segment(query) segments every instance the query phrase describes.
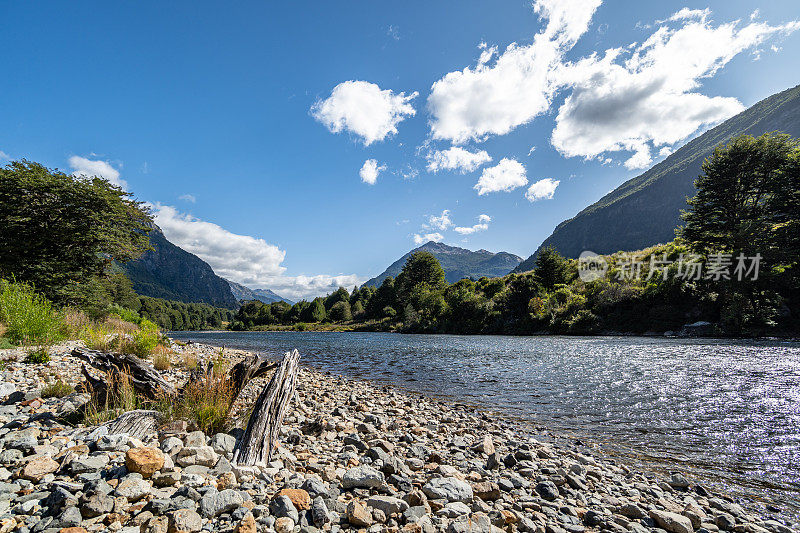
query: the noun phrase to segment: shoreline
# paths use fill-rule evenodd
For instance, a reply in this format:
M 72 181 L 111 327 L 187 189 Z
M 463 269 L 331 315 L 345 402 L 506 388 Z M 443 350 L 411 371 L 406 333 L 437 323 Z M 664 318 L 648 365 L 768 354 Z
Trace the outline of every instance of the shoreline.
M 296 393 L 282 426 L 278 452 L 270 464 L 244 468 L 230 463 L 238 430 L 207 436 L 175 423 L 140 438 L 102 433 L 103 427 L 60 427 L 52 415 L 75 409 L 81 394 L 41 400 L 41 386 L 50 376 L 74 382 L 79 379 L 81 363 L 68 352 L 76 342 L 55 348 L 49 365 L 35 365 L 13 362 L 3 371 L 4 382 L 14 382 L 17 396 L 4 402 L 1 462 L 17 461 L 15 467 L 0 468 L 0 529 L 22 524 L 33 533 L 100 531 L 127 533 L 164 533 L 168 530 L 199 531 L 302 533 L 365 531 L 372 533 L 464 533 L 474 531 L 490 533 L 585 533 L 601 530 L 619 533 L 718 533 L 791 533 L 798 524 L 740 500 L 696 484 L 679 473 L 665 476 L 633 468 L 590 447 L 571 442 L 545 441 L 540 428 L 485 409 L 360 379 L 349 378 L 304 365 L 299 369 Z M 220 347 L 195 342 L 184 345 L 173 343 L 175 361 L 188 354 L 203 362 L 220 356 Z M 269 378 L 265 376 L 250 381 L 233 407 L 233 415 L 245 413 Z M 131 452 L 161 458 L 154 472 L 138 473 L 139 464 L 130 458 Z M 189 371 L 178 366 L 161 373 L 172 384 L 186 379 Z M 221 356 L 233 362 L 253 351 L 225 348 Z
M 555 446 L 561 446 L 571 453 L 580 450 L 611 462 L 620 462 L 627 468 L 642 471 L 645 475 L 658 477 L 668 484 L 671 473 L 679 471 L 681 464 L 675 460 L 670 467 L 655 464 L 631 447 L 621 447 L 609 441 L 605 443 L 586 438 L 584 434 L 572 434 L 568 431 L 551 429 L 541 422 L 507 412 L 494 410 L 485 405 L 469 403 L 454 396 L 428 393 L 414 390 L 389 380 L 376 380 L 337 374 L 303 361 L 301 356 L 300 363 L 301 367 L 326 377 L 362 384 L 381 389 L 389 389 L 407 396 L 420 398 L 450 406 L 461 406 L 491 417 L 508 426 L 513 426 L 512 431 L 535 437 Z M 754 488 L 752 493 L 739 494 L 733 497 L 737 502 L 757 513 L 764 514 L 772 505 L 767 496 L 753 493 L 758 490 Z M 731 488 L 724 481 L 703 475 L 697 485 L 705 484 L 702 490 L 713 490 L 722 494 Z M 190 341 L 193 346 L 207 346 L 248 353 L 260 353 L 255 351 L 200 342 Z M 778 513 L 786 518 L 797 520 L 800 516 L 796 513 L 784 509 Z M 693 474 L 690 478 L 698 478 Z

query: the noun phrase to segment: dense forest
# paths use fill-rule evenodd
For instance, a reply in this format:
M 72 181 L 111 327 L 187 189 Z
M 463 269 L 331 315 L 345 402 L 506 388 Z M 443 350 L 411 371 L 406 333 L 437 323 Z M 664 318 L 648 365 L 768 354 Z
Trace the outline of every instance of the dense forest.
M 716 149 L 702 166 L 702 173 L 696 182 L 697 195 L 689 200 L 675 241 L 632 253 L 621 252 L 593 259 L 605 268 L 596 276 L 579 275 L 584 265 L 578 260 L 565 259 L 550 247 L 537 253 L 532 271 L 495 278 L 466 279 L 447 284 L 442 267 L 431 253 L 419 252 L 410 255 L 397 278 L 387 277 L 379 287 L 341 288 L 326 297 L 295 304 L 248 302 L 239 309 L 231 329 L 347 329 L 416 332 L 537 334 L 541 333 L 594 334 L 604 332 L 639 333 L 677 331 L 690 322 L 707 321 L 712 324 L 703 332 L 724 335 L 797 334 L 800 329 L 800 281 L 797 274 L 800 243 L 800 151 L 797 141 L 786 135 L 768 133 L 759 137 L 741 136 Z

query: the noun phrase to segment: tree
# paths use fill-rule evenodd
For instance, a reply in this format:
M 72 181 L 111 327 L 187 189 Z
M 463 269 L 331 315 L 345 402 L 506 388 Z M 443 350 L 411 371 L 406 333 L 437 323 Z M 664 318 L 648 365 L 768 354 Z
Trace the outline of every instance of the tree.
M 402 302 L 408 303 L 413 293 L 422 289 L 433 291 L 443 290 L 446 285 L 445 274 L 439 262 L 434 255 L 428 252 L 419 251 L 412 254 L 406 261 L 395 283 L 398 296 Z
M 568 283 L 568 267 L 567 262 L 560 253 L 551 247 L 546 247 L 539 251 L 535 260 L 535 267 L 533 275 L 535 281 L 547 291 L 552 291 L 557 284 L 561 284 Z
M 315 323 L 324 321 L 327 317 L 327 313 L 322 298 L 316 298 L 313 302 L 305 308 L 302 314 L 302 320 L 305 322 L 311 322 Z
M 124 263 L 139 257 L 149 246 L 148 232 L 152 222 L 146 208 L 121 188 L 97 177 L 87 179 L 48 169 L 40 164 L 24 160 L 11 162 L 0 170 L 0 277 L 12 277 L 32 284 L 49 298 L 60 303 L 66 303 L 74 286 L 105 275 L 113 262 Z
M 770 255 L 776 252 L 780 241 L 775 237 L 786 227 L 798 225 L 798 207 L 791 202 L 798 200 L 797 189 L 792 190 L 793 184 L 797 185 L 796 168 L 793 164 L 800 148 L 798 141 L 785 134 L 767 133 L 757 138 L 747 135 L 736 137 L 724 146 L 717 147 L 712 155 L 703 162 L 701 176 L 694 182 L 698 193 L 687 202 L 691 208 L 683 213 L 685 224 L 679 233 L 697 253 L 738 253 Z
M 724 146 L 717 147 L 702 165 L 702 173 L 695 182 L 697 194 L 688 201 L 689 209 L 683 213 L 684 225 L 678 233 L 696 253 L 719 258 L 726 253 L 735 267 L 738 263 L 737 257 L 750 258 L 760 255 L 759 275 L 739 278 L 730 271 L 730 278 L 713 280 L 713 290 L 719 293 L 720 315 L 728 333 L 738 334 L 750 329 L 770 325 L 779 308 L 776 290 L 796 287 L 796 270 L 800 220 L 798 184 L 800 142 L 785 134 L 767 133 L 756 138 L 748 135 L 737 136 Z
M 329 317 L 332 321 L 337 322 L 341 322 L 348 321 L 352 320 L 352 313 L 349 301 L 345 300 L 342 300 L 333 305 L 329 311 Z
M 339 301 L 349 301 L 350 296 L 346 288 L 340 286 L 338 289 L 326 297 L 324 301 L 325 308 L 329 310 Z

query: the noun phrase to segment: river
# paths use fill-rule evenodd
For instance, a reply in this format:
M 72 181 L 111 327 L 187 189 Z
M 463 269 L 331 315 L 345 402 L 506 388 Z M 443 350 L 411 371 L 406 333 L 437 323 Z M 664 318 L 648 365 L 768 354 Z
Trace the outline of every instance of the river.
M 305 364 L 330 372 L 391 384 L 417 392 L 453 399 L 528 420 L 557 433 L 598 445 L 607 453 L 656 471 L 681 471 L 708 485 L 768 503 L 795 517 L 800 516 L 800 342 L 620 337 L 528 337 L 309 332 L 173 332 L 172 338 L 245 349 L 278 355 L 297 347 Z

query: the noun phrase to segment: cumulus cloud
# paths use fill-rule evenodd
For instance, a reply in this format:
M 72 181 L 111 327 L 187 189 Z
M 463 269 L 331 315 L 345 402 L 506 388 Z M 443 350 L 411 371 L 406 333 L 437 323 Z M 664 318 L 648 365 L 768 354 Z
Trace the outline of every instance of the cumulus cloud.
M 448 73 L 433 84 L 427 102 L 431 116 L 430 125 L 433 138 L 450 140 L 457 144 L 472 140 L 483 140 L 489 135 L 505 134 L 548 110 L 557 87 L 553 78 L 553 70 L 561 62 L 564 55 L 587 30 L 592 16 L 602 0 L 536 0 L 533 5 L 537 14 L 547 21 L 544 29 L 534 36 L 533 44 L 522 46 L 512 43 L 500 55 L 496 55 L 496 48 L 484 46 L 476 66 Z
M 560 181 L 549 178 L 545 178 L 534 183 L 529 187 L 525 195 L 525 196 L 529 201 L 533 202 L 544 199 L 552 199 Z
M 443 210 L 441 215 L 437 216 L 433 215 L 428 215 L 428 223 L 424 225 L 425 228 L 429 228 L 441 230 L 445 230 L 454 225 L 450 217 L 450 210 Z
M 359 175 L 362 181 L 370 185 L 374 185 L 378 177 L 379 173 L 386 169 L 386 165 L 379 165 L 376 159 L 367 159 L 364 163 L 359 172 Z
M 484 169 L 477 183 L 473 188 L 477 190 L 479 195 L 483 195 L 492 192 L 496 192 L 503 191 L 507 192 L 519 187 L 526 185 L 528 182 L 525 167 L 514 159 L 504 158 L 495 166 Z
M 262 239 L 233 233 L 216 224 L 199 219 L 191 215 L 180 212 L 172 206 L 153 204 L 152 208 L 155 222 L 163 231 L 168 240 L 183 249 L 196 255 L 208 263 L 217 275 L 252 288 L 268 288 L 283 296 L 295 300 L 314 297 L 328 293 L 342 285 L 350 286 L 362 284 L 365 280 L 355 274 L 285 276 L 286 268 L 281 265 L 287 253 Z
M 396 94 L 389 90 L 383 90 L 376 84 L 364 81 L 351 80 L 338 84 L 327 99 L 317 101 L 310 110 L 313 117 L 328 128 L 333 133 L 347 131 L 360 137 L 365 146 L 384 139 L 388 136 L 397 133 L 397 125 L 407 117 L 414 116 L 416 112 L 410 102 L 419 94 L 415 91 L 407 96 L 403 92 Z
M 421 245 L 430 241 L 436 242 L 440 242 L 445 238 L 442 234 L 438 232 L 432 232 L 434 233 L 418 234 L 413 235 L 414 244 Z
M 426 156 L 428 161 L 427 168 L 430 171 L 435 173 L 441 170 L 457 170 L 463 173 L 472 172 L 484 164 L 492 161 L 491 156 L 484 150 L 480 150 L 476 152 L 472 152 L 458 146 L 454 146 L 446 150 L 439 150 L 431 152 Z
M 642 42 L 593 54 L 571 62 L 565 60 L 565 55 L 587 31 L 601 0 L 536 0 L 532 6 L 544 21 L 544 28 L 535 35 L 531 44 L 523 46 L 512 43 L 503 51 L 483 43 L 475 65 L 448 73 L 434 83 L 427 101 L 432 139 L 447 139 L 456 144 L 483 140 L 492 135 L 503 135 L 549 111 L 556 95 L 563 92 L 566 99 L 558 110 L 551 143 L 563 156 L 606 159 L 611 152 L 629 152 L 624 164 L 629 168 L 644 168 L 652 162 L 651 153 L 687 138 L 702 128 L 713 126 L 745 108 L 736 98 L 704 95 L 700 89 L 703 80 L 713 76 L 738 54 L 750 49 L 756 58 L 765 40 L 796 31 L 800 26 L 800 20 L 773 26 L 757 20 L 757 11 L 748 22 L 712 23 L 710 9 L 681 9 L 664 20 L 656 21 L 652 34 Z
M 111 183 L 127 190 L 128 186 L 127 182 L 120 178 L 120 172 L 107 161 L 99 160 L 92 160 L 78 156 L 70 156 L 68 162 L 73 171 L 73 176 L 88 178 L 96 176 L 105 179 Z
M 464 227 L 455 227 L 453 230 L 460 234 L 465 235 L 473 234 L 477 232 L 484 231 L 488 230 L 489 225 L 488 225 L 491 221 L 491 217 L 485 214 L 481 214 L 478 218 L 478 223 L 472 226 Z
M 743 110 L 744 106 L 735 98 L 705 95 L 698 92 L 702 80 L 714 75 L 736 55 L 763 42 L 773 35 L 790 33 L 800 28 L 800 22 L 796 21 L 777 26 L 756 22 L 742 26 L 738 21 L 714 26 L 707 20 L 709 13 L 705 10 L 687 10 L 683 9 L 668 19 L 680 24 L 662 24 L 642 43 L 632 47 L 612 49 L 601 55 L 593 55 L 558 69 L 559 82 L 573 89 L 559 110 L 551 141 L 558 151 L 569 157 L 597 158 L 610 152 L 628 151 L 634 154 L 624 162 L 627 168 L 645 168 L 652 162 L 650 149 L 671 145 L 685 139 L 702 127 L 716 124 Z

